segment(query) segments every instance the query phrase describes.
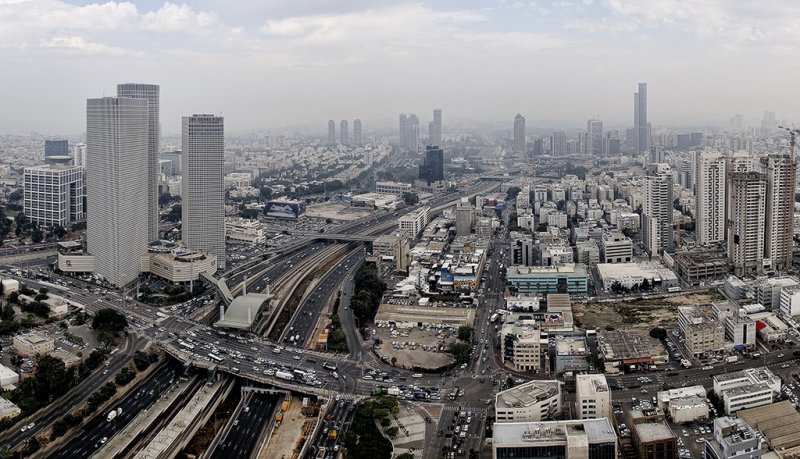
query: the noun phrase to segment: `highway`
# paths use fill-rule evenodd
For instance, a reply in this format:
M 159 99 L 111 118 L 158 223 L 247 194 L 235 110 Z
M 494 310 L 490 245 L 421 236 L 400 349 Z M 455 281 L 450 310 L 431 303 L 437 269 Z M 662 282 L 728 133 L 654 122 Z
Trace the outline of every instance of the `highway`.
M 331 401 L 327 411 L 321 418 L 321 423 L 314 438 L 310 440 L 310 444 L 306 451 L 305 458 L 310 459 L 315 459 L 322 448 L 326 451 L 325 458 L 336 458 L 336 445 L 341 445 L 343 433 L 345 433 L 351 422 L 357 400 L 338 396 Z M 335 437 L 330 436 L 332 430 L 336 430 Z
M 225 435 L 214 448 L 209 457 L 212 459 L 245 458 L 250 456 L 258 445 L 257 443 L 264 429 L 269 428 L 284 397 L 280 394 L 264 394 L 255 392 L 248 396 L 248 401 L 230 422 L 229 428 Z
M 155 399 L 162 393 L 169 389 L 172 382 L 182 371 L 180 365 L 170 360 L 134 391 L 105 411 L 97 413 L 92 419 L 85 423 L 82 432 L 55 453 L 52 457 L 68 459 L 91 457 L 109 439 L 118 431 L 122 429 L 142 411 L 150 407 Z M 122 413 L 109 422 L 106 417 L 110 410 L 122 407 Z

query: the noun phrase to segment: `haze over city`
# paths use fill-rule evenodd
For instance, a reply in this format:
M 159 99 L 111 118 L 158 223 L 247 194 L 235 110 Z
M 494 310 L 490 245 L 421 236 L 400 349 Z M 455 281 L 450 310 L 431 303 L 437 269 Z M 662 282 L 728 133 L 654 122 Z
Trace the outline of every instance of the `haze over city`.
M 117 81 L 154 82 L 164 89 L 161 120 L 163 133 L 179 133 L 181 114 L 210 109 L 225 113 L 229 131 L 283 129 L 289 126 L 309 126 L 323 134 L 325 120 L 360 117 L 371 128 L 395 126 L 398 111 L 428 112 L 431 106 L 445 109 L 448 123 L 507 122 L 517 111 L 526 115 L 529 128 L 580 127 L 587 118 L 601 118 L 609 126 L 631 126 L 631 87 L 642 80 L 650 84 L 651 122 L 656 126 L 725 126 L 732 115 L 741 113 L 746 124 L 757 125 L 763 110 L 776 111 L 779 120 L 800 118 L 795 99 L 796 61 L 800 32 L 793 22 L 800 12 L 800 3 L 789 1 L 771 2 L 768 7 L 749 1 L 493 1 L 396 2 L 392 1 L 236 1 L 200 1 L 189 4 L 152 1 L 92 3 L 85 2 L 5 0 L 0 3 L 0 59 L 3 63 L 0 94 L 5 109 L 0 116 L 0 133 L 80 134 L 85 130 L 84 98 L 112 94 Z

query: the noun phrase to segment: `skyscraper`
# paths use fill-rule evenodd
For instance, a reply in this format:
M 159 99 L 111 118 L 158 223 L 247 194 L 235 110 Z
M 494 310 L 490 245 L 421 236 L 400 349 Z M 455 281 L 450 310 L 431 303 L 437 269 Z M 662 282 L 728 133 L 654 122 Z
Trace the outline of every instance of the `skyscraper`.
M 763 273 L 764 246 L 765 238 L 763 221 L 766 208 L 766 198 L 767 180 L 763 174 L 756 172 L 734 172 L 728 183 L 728 261 L 732 266 L 735 275 L 740 276 Z
M 160 89 L 158 85 L 148 84 L 127 83 L 117 85 L 117 97 L 144 99 L 148 100 L 148 149 L 147 153 L 148 163 L 148 200 L 147 204 L 148 214 L 148 239 L 152 241 L 159 239 L 158 222 L 159 224 L 158 205 L 158 182 L 160 174 L 159 160 L 160 148 L 160 123 L 159 119 L 160 105 Z
M 328 144 L 331 145 L 336 145 L 335 126 L 336 124 L 334 120 L 329 120 L 328 125 Z
M 512 153 L 525 154 L 525 118 L 521 114 L 517 113 L 514 120 L 513 141 Z
M 399 119 L 399 143 L 400 147 L 416 153 L 419 148 L 419 118 L 414 114 L 400 114 Z
M 342 145 L 349 145 L 349 139 L 348 124 L 347 120 L 341 120 L 340 125 L 340 140 Z
M 562 130 L 563 131 L 556 131 L 551 138 L 551 156 L 563 156 L 567 154 L 567 136 L 566 132 Z
M 442 118 L 441 109 L 433 109 L 433 120 L 429 125 L 429 143 L 430 145 L 442 147 Z
M 722 242 L 725 238 L 726 175 L 726 161 L 722 156 L 714 152 L 702 151 L 696 153 L 695 165 L 696 169 L 695 177 L 696 187 L 696 230 L 697 244 L 704 245 Z
M 149 112 L 147 99 L 106 97 L 87 100 L 87 251 L 95 257 L 95 272 L 115 286 L 123 286 L 135 280 L 141 269 L 141 256 L 147 252 L 149 237 Z
M 650 141 L 650 132 L 647 115 L 647 83 L 639 83 L 638 90 L 634 95 L 634 141 L 636 148 L 637 156 L 645 155 L 649 151 Z
M 354 138 L 354 144 L 357 146 L 362 146 L 362 135 L 361 130 L 362 128 L 360 119 L 355 119 L 353 124 Z
M 643 235 L 643 243 L 647 252 L 652 256 L 672 246 L 673 200 L 673 179 L 669 164 L 653 164 L 649 168 L 645 177 L 641 227 Z
M 73 155 L 73 161 L 76 166 L 80 166 L 86 168 L 86 144 L 82 143 L 78 143 L 80 144 L 73 145 L 72 149 Z
M 425 181 L 429 184 L 444 180 L 443 163 L 443 149 L 427 145 L 424 159 L 419 171 L 419 179 Z
M 70 156 L 69 145 L 68 140 L 45 140 L 45 164 L 55 164 L 51 157 L 58 157 L 55 162 L 64 163 L 63 158 Z
M 764 234 L 765 258 L 769 259 L 772 270 L 786 270 L 791 264 L 792 240 L 794 220 L 794 201 L 795 167 L 791 156 L 774 154 L 762 159 L 761 163 L 766 175 L 767 184 L 766 195 L 766 208 Z
M 604 148 L 603 126 L 602 121 L 593 119 L 587 121 L 587 135 L 586 154 L 589 155 L 598 157 L 605 156 Z
M 193 250 L 202 250 L 217 255 L 217 265 L 224 270 L 226 262 L 225 250 L 224 169 L 224 118 L 208 114 L 196 114 L 182 118 L 182 221 L 182 240 L 187 247 Z

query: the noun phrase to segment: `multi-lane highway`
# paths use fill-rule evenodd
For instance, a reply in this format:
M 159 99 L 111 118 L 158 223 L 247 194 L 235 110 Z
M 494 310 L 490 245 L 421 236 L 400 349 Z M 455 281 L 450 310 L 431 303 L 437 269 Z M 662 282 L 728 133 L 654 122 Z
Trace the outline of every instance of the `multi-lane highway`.
M 231 420 L 224 436 L 214 448 L 209 457 L 213 459 L 245 458 L 250 456 L 258 445 L 258 441 L 265 428 L 269 428 L 275 417 L 277 408 L 285 396 L 276 394 L 249 393 L 246 397 L 246 402 Z

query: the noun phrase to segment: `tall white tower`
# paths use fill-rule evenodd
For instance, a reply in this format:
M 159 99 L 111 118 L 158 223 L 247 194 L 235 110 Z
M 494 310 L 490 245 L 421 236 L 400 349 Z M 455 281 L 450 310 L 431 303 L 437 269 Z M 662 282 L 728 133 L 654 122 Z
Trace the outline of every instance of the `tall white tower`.
M 141 269 L 141 256 L 147 252 L 149 221 L 149 211 L 148 101 L 143 99 L 107 97 L 87 100 L 86 176 L 87 180 L 87 249 L 95 258 L 96 273 L 101 275 L 113 285 L 123 286 L 135 280 Z
M 650 167 L 644 183 L 644 197 L 641 226 L 643 234 L 643 242 L 648 253 L 652 256 L 672 246 L 672 230 L 673 192 L 672 188 L 673 182 L 671 170 L 667 164 L 655 164 Z
M 223 118 L 208 114 L 196 114 L 182 118 L 182 240 L 187 247 L 193 250 L 202 250 L 216 255 L 218 267 L 224 270 L 226 263 L 225 251 L 224 172 L 224 125 Z
M 726 237 L 725 222 L 726 196 L 726 160 L 716 152 L 701 151 L 696 153 L 696 172 L 695 176 L 696 188 L 696 204 L 697 208 L 696 223 L 697 244 L 704 245 L 722 242 Z
M 148 100 L 148 148 L 147 152 L 148 164 L 148 200 L 147 204 L 148 214 L 148 240 L 153 241 L 159 239 L 158 222 L 159 224 L 158 205 L 158 183 L 160 172 L 159 160 L 160 148 L 160 123 L 159 119 L 160 103 L 160 89 L 158 85 L 150 84 L 126 83 L 117 85 L 117 97 L 122 97 L 144 99 Z

